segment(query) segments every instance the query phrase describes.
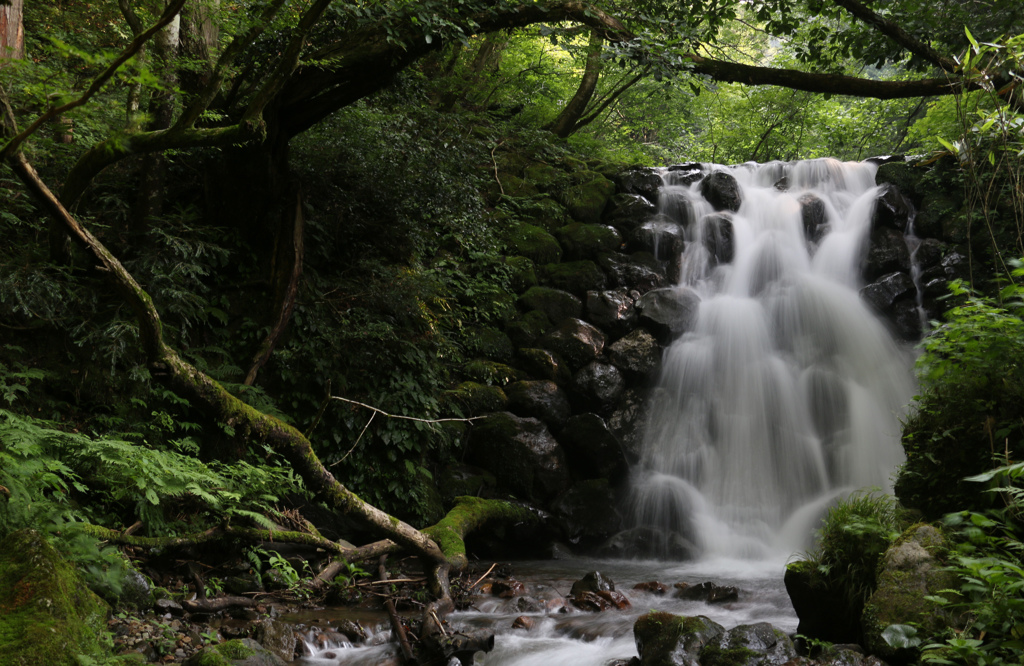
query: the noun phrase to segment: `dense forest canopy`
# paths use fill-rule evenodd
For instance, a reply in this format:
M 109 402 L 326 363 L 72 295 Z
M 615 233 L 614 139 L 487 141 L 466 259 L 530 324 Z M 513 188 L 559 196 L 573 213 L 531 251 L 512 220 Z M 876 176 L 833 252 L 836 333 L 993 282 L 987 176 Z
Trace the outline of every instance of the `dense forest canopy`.
M 0 379 L 6 406 L 62 429 L 128 441 L 208 484 L 181 489 L 165 477 L 119 487 L 107 478 L 105 506 L 72 518 L 115 527 L 145 516 L 150 537 L 207 527 L 220 514 L 245 515 L 274 484 L 313 495 L 332 510 L 434 564 L 435 594 L 445 598 L 447 571 L 466 560 L 438 535 L 390 517 L 375 504 L 424 525 L 444 515 L 427 489 L 437 464 L 457 451 L 461 424 L 367 422 L 367 413 L 331 395 L 426 419 L 462 416 L 458 407 L 442 399 L 454 366 L 472 357 L 475 332 L 508 315 L 507 288 L 514 277 L 491 221 L 508 214 L 496 154 L 536 153 L 565 161 L 664 164 L 688 160 L 733 162 L 827 156 L 858 159 L 882 152 L 934 150 L 959 136 L 966 110 L 1020 109 L 1019 74 L 993 51 L 965 62 L 1019 24 L 1024 8 L 1017 2 L 805 0 L 582 1 L 436 0 L 263 2 L 204 0 L 9 2 L 0 5 L 0 90 L 4 122 L 1 298 L 5 341 Z M 203 497 L 208 509 L 183 520 L 157 516 L 163 493 Z M 243 460 L 262 469 L 245 482 L 236 468 L 188 467 L 199 461 Z M 66 377 L 53 374 L 64 364 L 76 366 Z

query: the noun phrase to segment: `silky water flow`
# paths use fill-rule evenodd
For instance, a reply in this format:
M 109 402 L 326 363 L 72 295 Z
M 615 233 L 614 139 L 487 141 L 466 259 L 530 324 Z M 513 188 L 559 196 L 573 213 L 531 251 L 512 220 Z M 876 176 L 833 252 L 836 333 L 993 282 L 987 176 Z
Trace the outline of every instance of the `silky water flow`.
M 913 393 L 910 353 L 898 345 L 857 294 L 878 189 L 874 184 L 876 165 L 825 160 L 730 167 L 701 165 L 705 175 L 722 169 L 737 178 L 743 203 L 735 214 L 716 212 L 701 194 L 700 182 L 685 185 L 685 172 L 663 171 L 659 205 L 662 224 L 683 227 L 686 243 L 679 264 L 679 297 L 699 303 L 692 327 L 666 350 L 659 386 L 653 390 L 643 453 L 633 472 L 631 498 L 633 524 L 659 540 L 650 558 L 631 561 L 576 560 L 515 563 L 515 572 L 538 608 L 524 607 L 518 599 L 481 598 L 472 609 L 451 615 L 454 626 L 492 628 L 496 634 L 495 650 L 475 657 L 484 666 L 598 666 L 637 655 L 631 628 L 638 616 L 651 610 L 709 617 L 727 627 L 764 621 L 791 633 L 797 623 L 782 583 L 783 563 L 795 553 L 810 547 L 815 528 L 828 506 L 844 495 L 863 488 L 889 490 L 894 469 L 901 461 L 900 418 Z M 556 606 L 576 580 L 589 570 L 601 570 L 632 603 L 632 610 L 598 613 L 553 613 L 542 609 Z M 635 583 L 657 579 L 666 583 L 709 580 L 743 590 L 738 601 L 721 606 L 632 590 Z M 397 653 L 383 624 L 375 647 L 310 649 L 302 664 L 389 664 Z M 805 230 L 802 209 L 815 205 L 825 224 Z M 535 621 L 531 630 L 512 629 L 513 619 L 524 614 Z M 784 176 L 788 186 L 784 192 L 774 186 Z
M 902 459 L 899 420 L 914 391 L 909 358 L 859 296 L 861 264 L 867 249 L 872 215 L 879 188 L 874 185 L 875 165 L 823 159 L 787 164 L 746 165 L 727 169 L 739 182 L 743 205 L 730 217 L 714 212 L 700 193 L 700 184 L 674 184 L 674 172 L 666 172 L 659 196 L 660 213 L 684 228 L 687 241 L 680 265 L 680 292 L 699 295 L 698 313 L 692 330 L 675 341 L 665 354 L 661 381 L 652 398 L 650 424 L 633 485 L 633 516 L 636 524 L 653 528 L 663 554 L 688 552 L 699 558 L 728 557 L 755 559 L 782 557 L 810 547 L 814 529 L 826 507 L 845 494 L 864 488 L 891 489 L 891 476 Z M 805 227 L 802 211 L 810 205 L 824 211 L 826 223 L 815 229 Z M 784 176 L 788 185 L 784 192 L 774 186 Z

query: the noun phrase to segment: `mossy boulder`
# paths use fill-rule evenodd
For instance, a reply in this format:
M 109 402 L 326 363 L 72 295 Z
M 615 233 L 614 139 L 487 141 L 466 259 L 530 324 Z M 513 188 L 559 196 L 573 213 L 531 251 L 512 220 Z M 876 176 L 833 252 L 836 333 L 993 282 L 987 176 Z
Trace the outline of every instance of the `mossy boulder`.
M 285 661 L 275 654 L 263 648 L 259 643 L 252 639 L 245 638 L 232 640 L 209 646 L 195 653 L 185 662 L 185 666 L 285 666 Z
M 562 245 L 567 258 L 576 259 L 592 258 L 603 252 L 613 252 L 619 250 L 623 242 L 622 234 L 613 227 L 599 224 L 591 224 L 573 223 L 563 227 L 556 232 L 556 236 Z
M 877 185 L 889 184 L 894 186 L 917 205 L 921 202 L 919 187 L 920 180 L 924 173 L 924 169 L 915 167 L 903 161 L 894 161 L 880 165 L 876 174 L 875 181 Z
M 565 392 L 554 382 L 549 379 L 520 381 L 508 385 L 506 392 L 509 398 L 509 410 L 521 416 L 537 418 L 552 428 L 557 430 L 564 426 L 571 413 L 569 399 Z
M 521 367 L 536 378 L 550 380 L 560 385 L 567 385 L 572 377 L 569 367 L 559 355 L 546 349 L 532 348 L 521 348 L 519 354 Z
M 543 312 L 539 310 L 531 310 L 508 323 L 505 328 L 505 333 L 516 347 L 530 347 L 552 327 L 549 317 Z
M 463 374 L 470 380 L 489 385 L 504 386 L 511 382 L 517 381 L 524 378 L 519 370 L 511 366 L 486 359 L 475 359 L 463 365 L 462 370 Z
M 920 237 L 929 238 L 942 238 L 944 234 L 944 228 L 947 224 L 947 220 L 952 220 L 961 206 L 960 198 L 952 193 L 944 191 L 933 191 L 929 190 L 923 197 L 914 222 L 915 233 Z
M 791 639 L 782 631 L 765 622 L 746 625 L 739 625 L 705 645 L 699 653 L 700 666 L 779 666 L 797 658 L 797 652 Z
M 79 654 L 101 658 L 105 651 L 100 639 L 106 632 L 105 620 L 110 607 L 83 583 L 77 572 L 39 532 L 27 529 L 11 533 L 0 545 L 0 666 L 60 666 L 77 664 Z
M 564 176 L 564 172 L 549 164 L 545 163 L 532 163 L 525 168 L 524 173 L 524 178 L 531 183 L 538 189 L 545 191 L 555 187 L 559 180 Z
M 818 571 L 815 563 L 807 560 L 798 560 L 787 565 L 784 577 L 785 586 L 799 621 L 797 632 L 809 638 L 836 643 L 861 643 L 860 615 L 861 606 L 847 598 L 841 586 L 832 584 Z
M 466 343 L 467 352 L 472 355 L 485 357 L 491 360 L 506 363 L 511 361 L 515 352 L 515 347 L 507 334 L 493 327 L 480 326 L 467 330 Z
M 587 260 L 578 261 L 550 264 L 543 267 L 543 275 L 546 282 L 555 288 L 572 294 L 580 298 L 584 297 L 589 290 L 603 290 L 608 282 L 604 273 L 594 262 Z
M 881 633 L 890 625 L 914 625 L 923 635 L 938 635 L 946 628 L 954 626 L 953 618 L 939 605 L 929 599 L 944 590 L 958 588 L 958 580 L 955 573 L 943 569 L 948 548 L 945 539 L 939 530 L 927 524 L 919 524 L 908 528 L 886 552 L 879 568 L 876 589 L 865 604 L 861 619 L 865 646 L 868 651 L 892 663 L 905 663 L 917 658 L 916 651 L 909 648 L 893 648 L 884 639 Z
M 536 275 L 534 262 L 527 257 L 517 256 L 505 257 L 505 263 L 508 267 L 510 271 L 510 285 L 516 293 L 520 293 L 538 284 L 538 280 Z
M 626 457 L 618 438 L 612 433 L 604 419 L 593 413 L 575 414 L 568 420 L 558 436 L 568 456 L 569 463 L 574 473 L 579 477 L 585 479 L 605 479 L 615 483 L 624 480 L 629 469 Z
M 497 484 L 495 476 L 490 472 L 479 467 L 463 464 L 454 463 L 440 468 L 436 475 L 438 485 L 442 490 L 445 501 L 450 504 L 459 496 L 490 496 Z
M 507 406 L 508 400 L 504 392 L 500 387 L 487 385 L 476 382 L 468 381 L 460 383 L 455 389 L 445 392 L 443 398 L 445 402 L 455 402 L 465 414 L 474 415 L 504 410 Z
M 570 219 L 564 207 L 554 199 L 546 194 L 533 198 L 516 200 L 516 209 L 520 218 L 547 231 L 551 232 L 564 226 Z
M 567 318 L 577 318 L 582 314 L 583 304 L 581 299 L 566 291 L 549 287 L 542 287 L 538 286 L 528 290 L 519 297 L 519 304 L 525 310 L 538 310 L 545 314 L 551 323 L 558 324 Z
M 704 616 L 686 617 L 659 611 L 654 611 L 642 616 L 635 622 L 633 630 L 641 666 L 696 666 L 699 654 L 705 646 L 725 634 L 724 627 Z
M 612 197 L 604 213 L 603 222 L 614 227 L 623 233 L 627 233 L 657 214 L 657 207 L 645 197 L 638 194 L 619 193 Z
M 524 256 L 539 264 L 558 262 L 562 255 L 562 248 L 555 237 L 542 228 L 525 222 L 518 222 L 511 225 L 506 233 L 506 240 L 513 254 Z
M 610 198 L 615 192 L 615 185 L 612 181 L 597 173 L 589 171 L 575 173 L 574 183 L 557 191 L 556 196 L 575 220 L 585 223 L 598 223 Z
M 575 318 L 564 319 L 556 329 L 546 335 L 538 342 L 538 346 L 553 352 L 565 359 L 573 370 L 577 370 L 594 361 L 599 357 L 604 348 L 606 338 L 603 332 L 586 322 Z

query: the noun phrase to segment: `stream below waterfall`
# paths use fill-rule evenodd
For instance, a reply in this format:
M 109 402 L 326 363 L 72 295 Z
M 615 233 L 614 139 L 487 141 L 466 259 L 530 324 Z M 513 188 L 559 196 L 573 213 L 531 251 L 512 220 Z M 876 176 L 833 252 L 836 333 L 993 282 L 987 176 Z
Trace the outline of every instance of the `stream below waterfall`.
M 765 621 L 790 634 L 798 624 L 781 579 L 787 558 L 812 547 L 812 535 L 824 512 L 839 498 L 866 486 L 888 491 L 895 467 L 901 462 L 900 419 L 913 394 L 910 352 L 896 341 L 859 295 L 875 205 L 882 189 L 875 185 L 876 164 L 826 160 L 741 166 L 695 165 L 657 170 L 664 183 L 658 193 L 658 215 L 648 228 L 667 240 L 684 238 L 679 254 L 669 258 L 678 276 L 674 307 L 689 320 L 665 351 L 658 386 L 652 390 L 643 448 L 631 472 L 628 520 L 655 559 L 534 561 L 514 563 L 515 576 L 532 599 L 561 599 L 546 611 L 531 612 L 513 599 L 480 596 L 470 610 L 453 614 L 452 626 L 495 631 L 495 649 L 476 658 L 484 666 L 600 665 L 637 655 L 632 629 L 637 617 L 653 609 L 681 615 L 704 615 L 727 627 Z M 367 646 L 307 646 L 307 655 L 298 664 L 384 664 L 395 658 L 384 616 Z M 563 604 L 572 582 L 595 570 L 612 579 L 631 604 L 629 609 L 587 614 Z M 634 590 L 634 584 L 647 581 L 699 583 L 705 581 L 739 588 L 738 600 L 715 604 Z M 515 618 L 531 617 L 529 629 L 511 627 Z M 328 610 L 320 616 L 326 622 L 346 612 Z

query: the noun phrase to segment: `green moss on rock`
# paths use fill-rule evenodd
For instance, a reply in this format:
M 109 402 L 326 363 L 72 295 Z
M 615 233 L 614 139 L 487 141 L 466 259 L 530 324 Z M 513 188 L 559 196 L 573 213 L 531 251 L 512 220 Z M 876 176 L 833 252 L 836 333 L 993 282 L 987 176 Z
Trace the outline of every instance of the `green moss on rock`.
M 572 294 L 582 299 L 590 290 L 601 291 L 607 286 L 607 278 L 604 273 L 594 262 L 587 260 L 553 264 L 549 264 L 543 267 L 543 274 L 545 281 L 555 288 Z
M 609 199 L 616 192 L 614 183 L 600 174 L 590 171 L 584 171 L 574 174 L 574 183 L 558 191 L 556 195 L 559 200 L 566 208 L 572 217 L 578 221 L 586 223 L 598 223 Z
M 446 392 L 444 396 L 445 400 L 457 403 L 462 409 L 465 414 L 474 415 L 504 410 L 508 403 L 508 399 L 501 387 L 485 385 L 477 382 L 468 381 L 460 383 L 455 389 Z
M 567 318 L 577 318 L 582 315 L 583 305 L 581 299 L 566 291 L 549 287 L 542 287 L 538 286 L 530 289 L 519 297 L 519 304 L 525 310 L 538 310 L 544 314 L 552 324 L 557 324 Z
M 562 254 L 562 249 L 556 238 L 542 228 L 525 222 L 519 222 L 510 226 L 507 232 L 506 240 L 513 254 L 524 256 L 539 264 L 544 264 L 560 261 Z
M 511 361 L 514 355 L 515 349 L 509 337 L 503 332 L 493 327 L 479 326 L 467 331 L 466 349 L 469 354 L 476 356 L 481 356 L 494 361 L 505 363 Z
M 918 194 L 918 185 L 925 169 L 915 167 L 903 161 L 899 162 L 891 162 L 880 165 L 876 174 L 876 185 L 890 184 L 896 186 L 903 195 L 911 199 L 916 204 L 921 203 Z
M 505 331 L 513 343 L 518 347 L 530 347 L 543 335 L 552 328 L 551 321 L 545 313 L 539 310 L 531 310 L 507 324 Z
M 535 265 L 533 261 L 526 257 L 520 256 L 513 256 L 505 258 L 505 262 L 510 270 L 510 283 L 512 288 L 516 293 L 520 293 L 538 284 L 538 279 L 534 267 Z
M 600 224 L 585 224 L 576 222 L 563 227 L 556 232 L 556 236 L 561 243 L 567 257 L 574 258 L 590 258 L 595 257 L 602 253 L 619 251 L 623 241 L 622 236 L 614 227 Z
M 703 647 L 724 634 L 724 628 L 706 617 L 702 616 L 691 617 L 679 616 L 660 611 L 652 611 L 638 619 L 634 625 L 633 631 L 642 666 L 676 666 L 681 663 L 696 663 L 696 658 Z
M 483 384 L 495 386 L 504 386 L 511 382 L 518 381 L 525 378 L 522 372 L 508 365 L 484 359 L 476 359 L 465 364 L 462 368 L 464 375 L 469 379 Z
M 0 546 L 0 666 L 63 666 L 77 663 L 76 656 L 85 655 L 101 658 L 105 651 L 101 642 L 106 630 L 105 621 L 109 606 L 86 587 L 76 571 L 41 534 L 33 530 L 21 530 L 8 536 Z

